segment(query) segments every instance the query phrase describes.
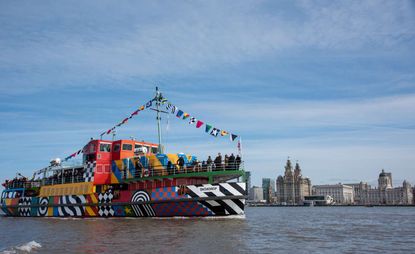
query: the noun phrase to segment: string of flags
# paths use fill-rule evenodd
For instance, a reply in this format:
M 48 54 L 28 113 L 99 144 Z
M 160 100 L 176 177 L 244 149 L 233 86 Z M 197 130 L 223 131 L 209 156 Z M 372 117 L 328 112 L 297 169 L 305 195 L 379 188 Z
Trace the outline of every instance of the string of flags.
M 109 135 L 113 130 L 122 125 L 123 125 L 129 121 L 127 120 L 129 120 L 135 116 L 138 115 L 139 112 L 151 107 L 155 99 L 152 99 L 145 104 L 141 106 L 133 112 L 127 117 L 125 118 L 120 122 L 116 125 L 100 134 L 102 140 L 102 136 L 107 135 Z
M 220 129 L 210 124 L 200 120 L 186 112 L 180 109 L 176 106 L 174 105 L 166 99 L 160 101 L 160 102 L 165 105 L 167 111 L 172 114 L 176 115 L 177 118 L 184 120 L 188 120 L 190 125 L 195 125 L 196 128 L 201 128 L 204 124 L 205 128 L 205 132 L 215 137 L 222 136 L 222 137 L 229 136 L 230 141 L 235 141 L 238 137 L 238 135 L 229 132 L 225 130 Z
M 100 134 L 101 140 L 104 135 L 109 135 L 112 131 L 121 126 L 125 124 L 131 119 L 139 114 L 139 112 L 152 107 L 154 101 L 158 102 L 165 106 L 168 113 L 174 114 L 178 118 L 184 120 L 188 120 L 190 125 L 194 125 L 197 129 L 204 127 L 205 132 L 215 137 L 221 136 L 222 137 L 229 136 L 229 138 L 233 143 L 238 137 L 238 135 L 229 132 L 225 130 L 220 129 L 210 124 L 200 120 L 186 112 L 180 109 L 174 105 L 165 98 L 161 96 L 158 98 L 154 98 L 138 108 L 127 117 L 111 128 L 105 131 Z M 66 161 L 70 159 L 75 157 L 81 153 L 82 153 L 82 148 L 76 152 L 70 155 L 62 161 Z M 238 144 L 239 147 L 239 141 Z

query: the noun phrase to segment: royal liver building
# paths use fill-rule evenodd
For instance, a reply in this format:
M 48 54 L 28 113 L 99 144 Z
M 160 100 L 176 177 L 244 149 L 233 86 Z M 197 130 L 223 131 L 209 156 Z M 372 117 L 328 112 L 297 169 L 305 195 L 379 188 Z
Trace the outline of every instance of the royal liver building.
M 277 202 L 281 203 L 294 204 L 302 204 L 304 200 L 304 196 L 308 196 L 311 195 L 311 183 L 310 179 L 302 176 L 301 169 L 297 161 L 294 171 L 291 162 L 288 158 L 285 168 L 285 172 L 284 176 L 279 175 L 276 181 L 277 189 Z

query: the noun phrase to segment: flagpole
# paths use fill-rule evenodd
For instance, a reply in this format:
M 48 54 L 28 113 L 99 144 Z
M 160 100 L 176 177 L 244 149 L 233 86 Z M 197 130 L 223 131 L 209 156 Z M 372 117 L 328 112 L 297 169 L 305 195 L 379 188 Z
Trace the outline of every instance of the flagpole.
M 156 87 L 156 109 L 157 115 L 156 120 L 157 118 L 158 137 L 158 153 L 163 153 L 162 143 L 161 139 L 162 139 L 161 127 L 160 125 L 161 119 L 159 105 L 160 107 L 160 100 L 161 94 L 159 91 L 158 87 Z

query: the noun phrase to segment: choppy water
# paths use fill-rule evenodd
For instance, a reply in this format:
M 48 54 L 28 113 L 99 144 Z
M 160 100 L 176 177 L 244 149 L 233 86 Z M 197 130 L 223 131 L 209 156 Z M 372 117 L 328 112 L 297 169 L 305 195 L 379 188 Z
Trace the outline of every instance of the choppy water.
M 16 218 L 0 217 L 0 253 L 130 253 L 307 253 L 311 252 L 326 253 L 364 253 L 368 252 L 391 253 L 415 253 L 415 207 L 370 207 L 270 207 L 268 208 L 246 208 L 246 219 L 62 219 L 40 218 Z

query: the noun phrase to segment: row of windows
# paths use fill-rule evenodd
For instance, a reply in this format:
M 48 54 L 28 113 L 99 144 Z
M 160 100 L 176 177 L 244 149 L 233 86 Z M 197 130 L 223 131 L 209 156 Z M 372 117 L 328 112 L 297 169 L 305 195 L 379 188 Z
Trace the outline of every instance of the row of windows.
M 100 152 L 111 152 L 111 144 L 100 143 Z M 142 147 L 146 148 L 147 151 L 151 151 L 153 153 L 157 153 L 157 147 L 141 146 L 143 145 L 136 144 L 134 147 L 135 149 L 144 148 Z M 122 144 L 122 150 L 125 151 L 132 151 L 133 149 L 133 145 L 131 144 Z M 114 147 L 113 151 L 115 152 L 119 152 L 121 147 L 120 144 L 115 144 Z M 94 148 L 89 152 L 93 152 L 95 148 L 93 145 L 90 146 Z

